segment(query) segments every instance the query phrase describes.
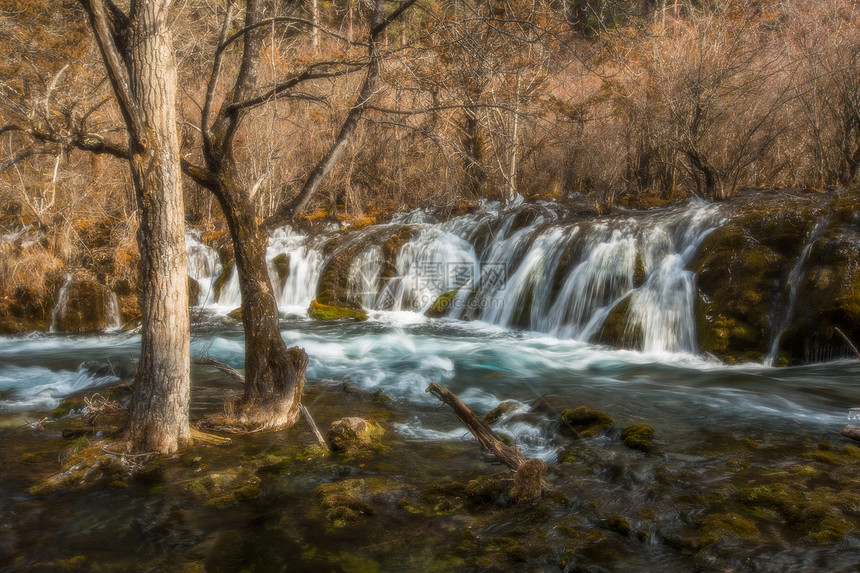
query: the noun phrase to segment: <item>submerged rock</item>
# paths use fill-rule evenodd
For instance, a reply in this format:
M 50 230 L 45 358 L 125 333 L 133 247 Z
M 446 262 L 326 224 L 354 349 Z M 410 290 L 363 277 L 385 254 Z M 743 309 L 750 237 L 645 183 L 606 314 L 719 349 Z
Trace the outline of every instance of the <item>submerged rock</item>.
M 332 423 L 327 435 L 327 441 L 332 450 L 338 452 L 345 452 L 374 445 L 385 433 L 383 428 L 374 422 L 356 417 L 346 417 Z
M 600 411 L 591 408 L 587 406 L 581 406 L 575 409 L 564 410 L 561 415 L 560 420 L 560 428 L 562 433 L 570 435 L 580 438 L 593 438 L 604 434 L 610 429 L 613 424 L 612 418 Z
M 354 309 L 328 305 L 320 303 L 313 299 L 310 304 L 308 311 L 308 315 L 311 319 L 322 321 L 351 319 L 357 321 L 364 321 L 368 319 L 368 315 L 364 311 Z
M 624 445 L 632 449 L 648 452 L 652 449 L 652 445 L 654 437 L 654 428 L 645 424 L 634 424 L 622 430 L 621 437 Z

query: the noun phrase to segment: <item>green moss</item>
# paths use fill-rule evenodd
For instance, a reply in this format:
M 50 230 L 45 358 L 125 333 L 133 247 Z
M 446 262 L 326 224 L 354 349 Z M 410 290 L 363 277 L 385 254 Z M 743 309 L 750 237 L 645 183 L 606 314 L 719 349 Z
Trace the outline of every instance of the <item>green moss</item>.
M 226 318 L 232 321 L 237 322 L 241 322 L 243 319 L 243 311 L 241 307 L 239 307 L 229 312 L 226 316 Z
M 65 417 L 74 411 L 82 410 L 84 405 L 83 398 L 80 396 L 66 397 L 57 407 L 52 410 L 51 414 L 54 418 L 59 419 Z
M 432 305 L 423 313 L 430 318 L 441 318 L 447 316 L 451 305 L 459 289 L 449 291 L 445 292 L 438 296 Z
M 655 433 L 653 427 L 643 424 L 636 424 L 628 427 L 622 431 L 621 438 L 625 446 L 648 453 L 652 448 L 654 436 Z
M 606 528 L 611 531 L 615 532 L 626 537 L 631 535 L 632 527 L 629 521 L 622 516 L 614 516 L 606 522 Z
M 313 319 L 321 321 L 340 320 L 344 320 L 349 319 L 357 321 L 364 321 L 368 319 L 367 314 L 363 311 L 348 308 L 326 305 L 313 300 L 310 305 L 308 311 L 308 316 Z
M 516 408 L 516 404 L 512 402 L 502 402 L 495 408 L 489 411 L 483 418 L 483 422 L 489 425 L 493 424 L 502 418 L 506 414 L 513 412 Z
M 581 438 L 593 438 L 604 434 L 610 429 L 613 424 L 612 418 L 600 411 L 591 408 L 587 406 L 581 406 L 575 409 L 569 409 L 562 412 L 560 419 L 560 428 L 562 433 Z
M 732 513 L 710 514 L 699 522 L 701 533 L 698 544 L 702 547 L 707 547 L 722 541 L 727 538 L 755 541 L 759 539 L 760 533 L 754 522 L 740 515 Z

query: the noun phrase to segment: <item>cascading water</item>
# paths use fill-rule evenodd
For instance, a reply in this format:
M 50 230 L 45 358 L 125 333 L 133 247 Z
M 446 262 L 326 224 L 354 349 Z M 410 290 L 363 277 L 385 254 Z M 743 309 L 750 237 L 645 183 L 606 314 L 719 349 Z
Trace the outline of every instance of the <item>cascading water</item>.
M 795 316 L 801 281 L 804 275 L 807 262 L 812 248 L 815 243 L 822 235 L 827 227 L 827 218 L 816 222 L 802 251 L 789 274 L 787 282 L 789 289 L 788 303 L 783 313 L 775 320 L 768 354 L 765 360 L 765 364 L 773 366 L 776 358 L 782 336 L 788 328 Z
M 121 310 L 118 298 L 115 293 L 111 291 L 108 296 L 106 313 L 108 329 L 117 329 L 122 327 L 122 323 Z
M 68 303 L 70 286 L 74 275 L 70 273 L 65 276 L 63 285 L 61 287 L 59 292 L 57 301 L 52 311 L 52 320 L 49 328 L 49 332 L 57 332 L 58 330 L 57 326 L 65 310 Z
M 640 349 L 649 352 L 695 352 L 694 310 L 694 274 L 685 268 L 708 232 L 717 225 L 717 207 L 693 204 L 682 209 L 662 211 L 631 217 L 614 217 L 593 221 L 564 221 L 564 214 L 542 206 L 498 212 L 488 205 L 484 210 L 439 223 L 423 212 L 402 216 L 389 225 L 359 230 L 324 257 L 324 246 L 337 235 L 302 236 L 286 228 L 277 230 L 270 239 L 267 256 L 271 275 L 281 308 L 304 309 L 315 296 L 324 270 L 343 252 L 351 256 L 343 280 L 346 297 L 370 310 L 424 313 L 442 293 L 450 293 L 443 314 L 452 319 L 474 319 L 508 328 L 518 328 L 585 341 L 593 339 L 616 307 L 626 300 L 628 318 L 625 328 L 638 333 Z M 241 303 L 235 268 L 221 287 L 217 300 L 206 299 L 203 304 L 232 309 Z M 412 229 L 411 238 L 402 245 L 395 259 L 386 260 L 381 243 L 406 224 Z M 215 268 L 202 249 L 196 260 L 205 261 L 210 274 L 198 272 L 199 276 L 212 277 Z
M 324 259 L 321 250 L 322 244 L 314 241 L 308 236 L 296 234 L 288 227 L 275 230 L 270 238 L 267 250 L 267 258 L 270 277 L 275 288 L 280 309 L 296 309 L 305 310 L 315 295 Z
M 215 283 L 224 270 L 217 251 L 211 247 L 200 242 L 200 238 L 195 232 L 188 232 L 186 236 L 186 249 L 188 261 L 188 271 L 189 277 L 195 280 L 201 288 L 196 302 L 197 306 L 211 306 L 215 301 Z

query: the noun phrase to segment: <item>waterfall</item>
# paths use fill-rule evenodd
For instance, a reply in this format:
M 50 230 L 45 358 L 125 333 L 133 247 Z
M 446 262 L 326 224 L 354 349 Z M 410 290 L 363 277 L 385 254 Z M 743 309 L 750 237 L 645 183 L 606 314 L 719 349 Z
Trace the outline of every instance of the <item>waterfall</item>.
M 774 322 L 769 352 L 764 361 L 766 365 L 773 366 L 779 348 L 779 344 L 783 335 L 795 317 L 801 281 L 805 273 L 806 264 L 813 246 L 826 230 L 828 220 L 824 217 L 816 222 L 797 260 L 789 273 L 787 282 L 789 289 L 788 303 L 783 313 Z
M 500 326 L 546 333 L 556 337 L 594 341 L 613 312 L 624 302 L 625 329 L 636 334 L 637 346 L 647 352 L 696 352 L 694 309 L 695 275 L 686 268 L 704 238 L 718 223 L 716 206 L 692 203 L 683 207 L 630 215 L 574 220 L 554 205 L 528 205 L 504 211 L 492 204 L 479 211 L 441 222 L 420 211 L 398 216 L 392 223 L 354 231 L 348 236 L 333 231 L 307 236 L 286 227 L 275 231 L 269 240 L 267 258 L 280 309 L 306 309 L 319 290 L 323 271 L 333 264 L 348 299 L 372 310 L 423 313 L 445 292 L 447 307 L 442 313 L 452 319 L 475 319 Z M 189 255 L 194 249 L 195 278 L 208 293 L 222 267 L 213 260 L 214 250 L 189 240 Z M 200 304 L 222 309 L 238 307 L 241 301 L 236 270 L 232 268 L 216 299 L 201 297 Z M 407 227 L 411 230 L 395 252 L 385 242 Z M 339 262 L 346 253 L 347 267 Z M 335 249 L 325 246 L 336 239 Z
M 196 302 L 197 306 L 211 306 L 215 301 L 215 284 L 223 269 L 218 252 L 213 248 L 202 243 L 199 236 L 194 231 L 186 233 L 186 248 L 188 263 L 188 275 L 197 282 L 200 287 L 200 292 Z
M 275 288 L 280 310 L 291 309 L 306 310 L 315 295 L 324 259 L 321 248 L 324 241 L 314 241 L 310 237 L 294 233 L 288 226 L 275 230 L 269 240 L 267 251 L 268 268 L 271 280 Z
M 122 323 L 121 310 L 118 298 L 113 291 L 109 291 L 106 308 L 107 329 L 118 329 L 122 327 Z
M 59 292 L 57 301 L 53 309 L 51 323 L 49 328 L 49 332 L 57 332 L 57 326 L 66 309 L 68 303 L 70 286 L 74 275 L 70 273 L 65 276 L 63 285 L 61 287 Z

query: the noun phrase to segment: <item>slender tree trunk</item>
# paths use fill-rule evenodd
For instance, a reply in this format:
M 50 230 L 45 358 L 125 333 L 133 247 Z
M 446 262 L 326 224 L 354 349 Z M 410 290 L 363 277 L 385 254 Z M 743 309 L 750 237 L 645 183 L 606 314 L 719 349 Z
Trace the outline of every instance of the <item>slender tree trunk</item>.
M 233 242 L 242 299 L 242 317 L 245 336 L 245 381 L 244 394 L 234 418 L 239 424 L 256 429 L 270 429 L 288 427 L 298 421 L 299 407 L 305 383 L 305 372 L 308 359 L 305 352 L 298 348 L 287 348 L 280 334 L 278 309 L 266 261 L 267 236 L 260 229 L 254 215 L 253 202 L 243 199 L 243 191 L 236 182 L 236 169 L 226 166 L 219 168 L 218 188 L 215 192 L 227 220 Z
M 145 148 L 132 147 L 131 167 L 138 203 L 140 226 L 138 237 L 143 285 L 142 313 L 143 331 L 141 355 L 134 389 L 128 433 L 133 449 L 141 451 L 171 452 L 190 439 L 188 412 L 190 393 L 190 346 L 183 196 L 181 184 L 179 148 L 176 130 L 175 97 L 176 73 L 167 18 L 168 0 L 139 2 L 136 18 L 132 22 L 128 53 L 132 94 L 143 114 L 148 131 Z
M 129 450 L 137 452 L 171 453 L 190 440 L 188 413 L 190 386 L 190 342 L 187 285 L 187 266 L 184 235 L 184 213 L 175 109 L 176 73 L 168 22 L 168 10 L 171 0 L 132 0 L 128 17 L 113 4 L 98 0 L 80 0 L 87 12 L 129 133 L 129 157 L 140 222 L 138 238 L 141 258 L 142 294 L 142 347 L 126 431 Z

